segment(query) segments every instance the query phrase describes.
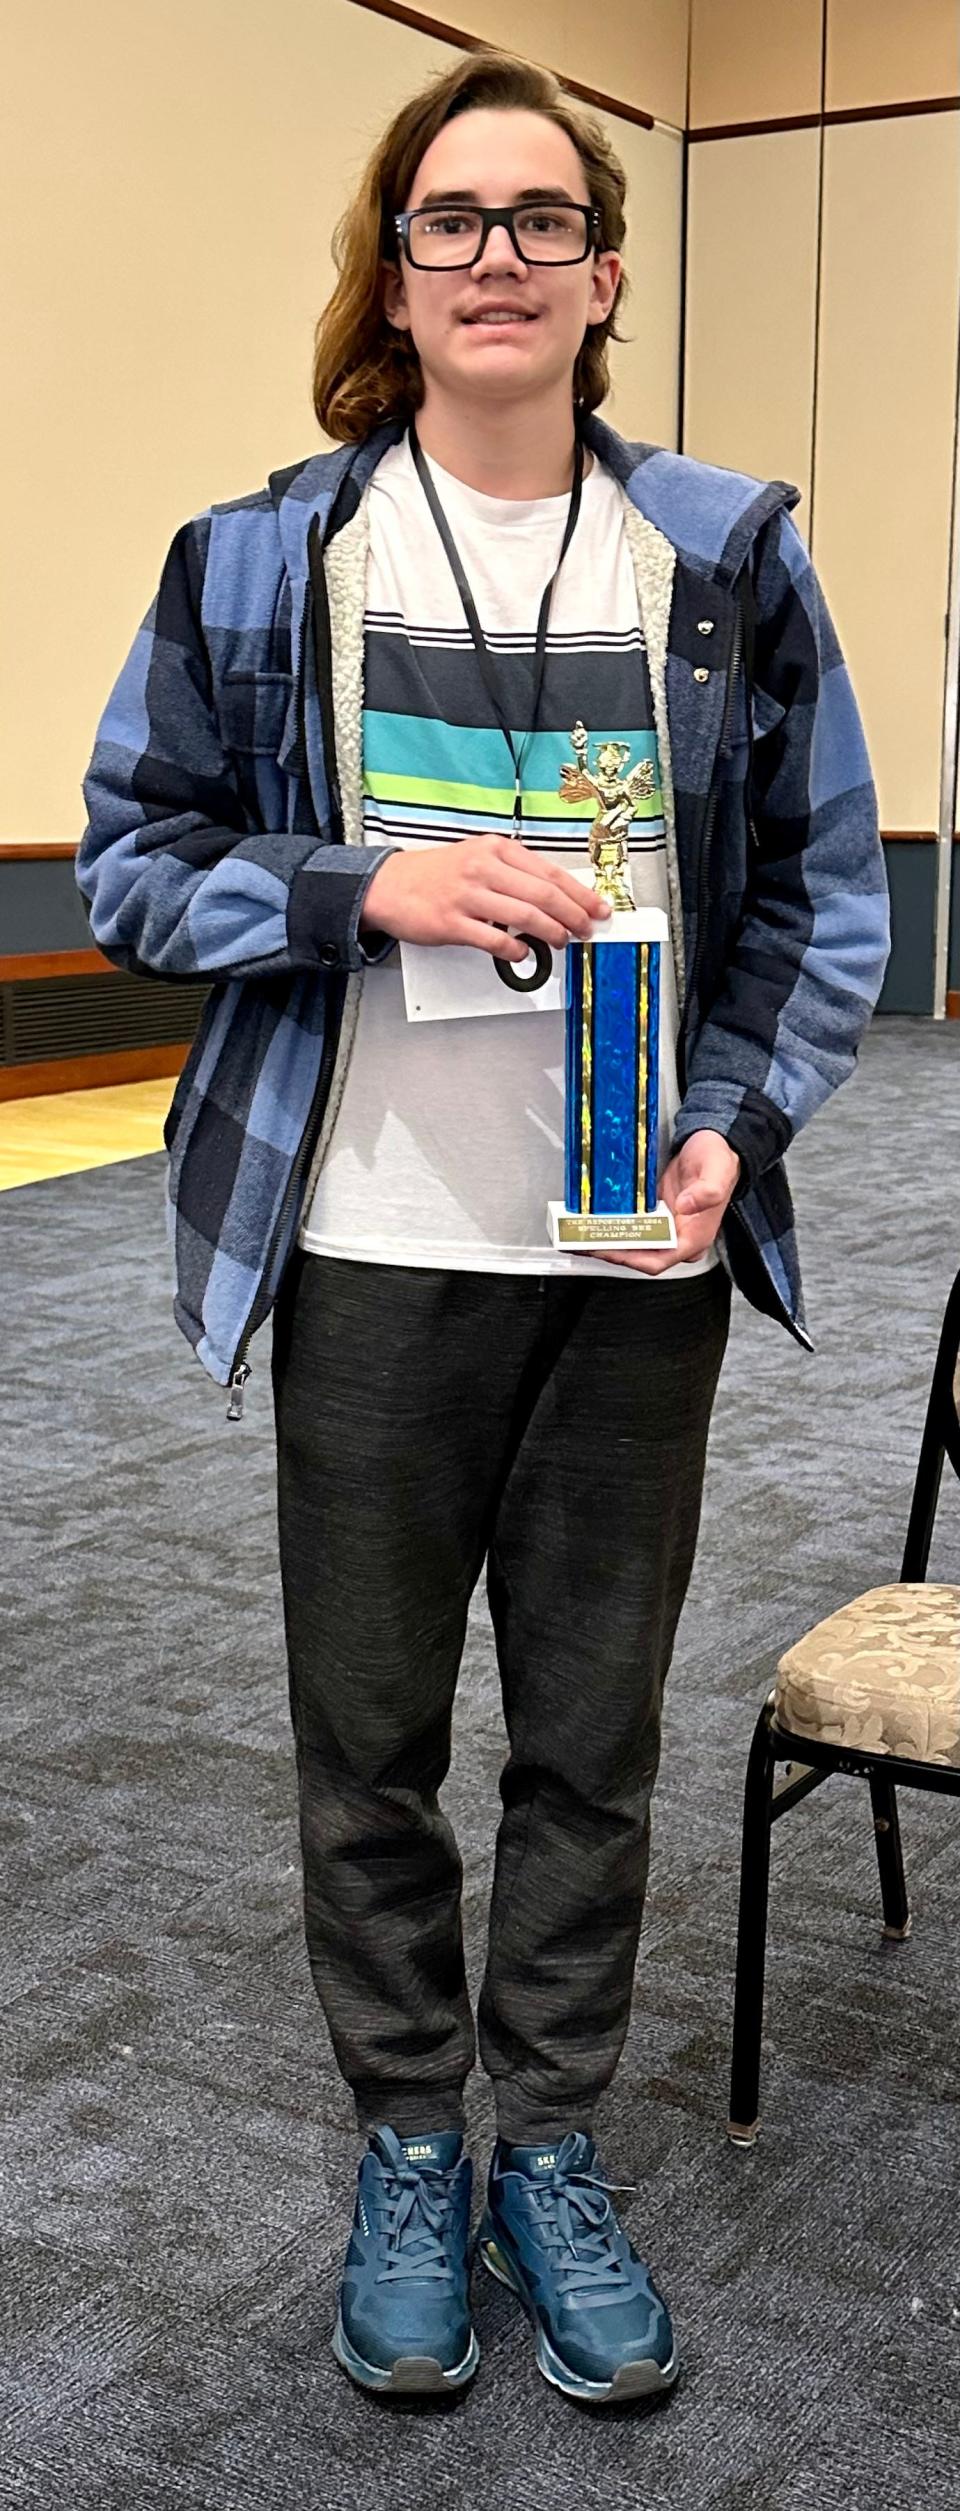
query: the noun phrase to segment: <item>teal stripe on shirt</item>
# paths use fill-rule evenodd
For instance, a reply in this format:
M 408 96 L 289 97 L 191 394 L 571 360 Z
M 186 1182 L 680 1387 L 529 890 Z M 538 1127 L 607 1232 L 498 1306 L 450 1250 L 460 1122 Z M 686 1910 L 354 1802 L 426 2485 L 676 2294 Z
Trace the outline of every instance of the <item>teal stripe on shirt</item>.
M 432 718 L 365 709 L 363 715 L 363 762 L 366 773 L 454 782 L 494 789 L 513 787 L 512 767 L 504 735 L 499 729 L 451 725 Z M 572 742 L 565 734 L 541 730 L 529 736 L 512 727 L 517 756 L 523 753 L 523 783 L 526 790 L 558 795 L 561 763 L 574 761 Z M 588 764 L 594 764 L 597 743 L 605 740 L 630 741 L 627 774 L 644 758 L 651 758 L 656 773 L 659 766 L 655 731 L 626 732 L 588 726 Z M 663 809 L 659 783 L 652 794 L 639 803 L 637 817 L 657 816 Z

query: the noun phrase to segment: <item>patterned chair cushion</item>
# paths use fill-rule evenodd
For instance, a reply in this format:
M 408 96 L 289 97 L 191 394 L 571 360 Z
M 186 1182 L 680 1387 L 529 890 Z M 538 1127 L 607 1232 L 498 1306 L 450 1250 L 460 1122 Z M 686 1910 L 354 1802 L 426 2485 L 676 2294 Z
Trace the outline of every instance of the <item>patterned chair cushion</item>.
M 782 1656 L 777 1671 L 775 1703 L 776 1722 L 786 1730 L 834 1745 L 960 1767 L 960 1586 L 905 1582 L 869 1590 L 817 1624 Z

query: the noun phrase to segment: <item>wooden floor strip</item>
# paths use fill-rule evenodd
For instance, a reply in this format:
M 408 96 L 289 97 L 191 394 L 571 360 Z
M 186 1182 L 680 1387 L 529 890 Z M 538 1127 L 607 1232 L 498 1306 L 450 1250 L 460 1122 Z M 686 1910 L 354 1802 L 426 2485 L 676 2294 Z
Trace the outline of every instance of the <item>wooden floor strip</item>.
M 168 1077 L 135 1083 L 18 1099 L 0 1104 L 0 1192 L 48 1178 L 83 1171 L 155 1152 L 163 1148 L 162 1125 L 173 1095 L 174 1081 Z

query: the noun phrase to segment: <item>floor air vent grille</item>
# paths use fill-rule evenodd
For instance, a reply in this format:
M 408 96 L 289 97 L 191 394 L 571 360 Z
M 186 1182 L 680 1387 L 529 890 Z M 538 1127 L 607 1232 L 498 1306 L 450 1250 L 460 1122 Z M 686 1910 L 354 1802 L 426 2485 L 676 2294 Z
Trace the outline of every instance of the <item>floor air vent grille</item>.
M 166 983 L 115 972 L 83 977 L 57 977 L 7 983 L 0 987 L 0 1014 L 2 1018 L 2 1065 L 9 1066 L 145 1046 L 189 1042 L 195 1032 L 208 988 L 202 985 Z

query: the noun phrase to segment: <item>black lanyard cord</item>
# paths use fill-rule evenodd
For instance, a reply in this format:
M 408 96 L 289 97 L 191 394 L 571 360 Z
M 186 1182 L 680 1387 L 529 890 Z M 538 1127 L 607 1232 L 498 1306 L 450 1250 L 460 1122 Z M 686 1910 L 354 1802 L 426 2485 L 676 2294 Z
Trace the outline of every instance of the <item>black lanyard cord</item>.
M 503 707 L 497 675 L 455 541 L 418 439 L 415 421 L 411 420 L 409 433 L 412 456 L 453 573 L 491 705 L 509 748 L 515 771 L 514 823 L 518 826 L 522 818 L 521 767 L 529 743 L 538 725 L 545 665 L 548 620 L 554 586 L 575 529 L 580 507 L 583 475 L 584 450 L 579 431 L 575 439 L 573 481 L 564 534 L 556 567 L 543 593 L 537 625 L 534 654 L 534 676 L 531 727 L 517 755 L 511 729 Z

